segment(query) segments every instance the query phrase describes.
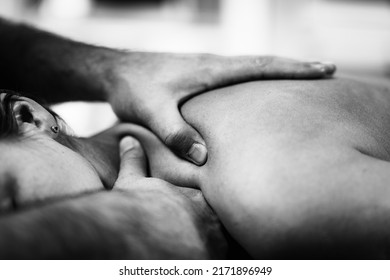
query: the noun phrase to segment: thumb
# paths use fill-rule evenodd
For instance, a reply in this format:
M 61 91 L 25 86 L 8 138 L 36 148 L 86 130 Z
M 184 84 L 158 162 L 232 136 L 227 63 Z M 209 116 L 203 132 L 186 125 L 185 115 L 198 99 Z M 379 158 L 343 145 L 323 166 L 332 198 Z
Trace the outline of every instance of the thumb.
M 144 152 L 139 142 L 134 138 L 129 136 L 125 136 L 120 142 L 119 146 L 120 150 L 120 168 L 118 178 L 114 188 L 125 188 L 129 186 L 134 180 L 146 177 L 147 173 L 146 168 L 146 160 Z
M 160 109 L 158 115 L 153 114 L 149 120 L 151 120 L 147 124 L 154 133 L 158 135 L 161 140 L 176 154 L 180 157 L 186 159 L 199 166 L 205 164 L 207 157 L 207 149 L 204 141 L 200 134 L 183 119 L 176 105 L 172 105 L 170 106 L 165 106 L 162 111 Z

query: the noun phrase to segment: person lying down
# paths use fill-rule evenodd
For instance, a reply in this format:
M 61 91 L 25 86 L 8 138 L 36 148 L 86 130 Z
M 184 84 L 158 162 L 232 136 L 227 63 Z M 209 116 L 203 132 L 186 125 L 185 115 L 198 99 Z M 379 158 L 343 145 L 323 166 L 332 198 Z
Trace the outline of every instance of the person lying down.
M 119 149 L 119 141 L 127 131 L 126 125 L 118 125 L 90 138 L 78 138 L 61 118 L 49 109 L 31 99 L 12 92 L 2 92 L 1 96 L 0 179 L 0 259 L 7 259 L 81 259 L 197 259 L 222 258 L 226 256 L 226 241 L 219 221 L 199 190 L 177 187 L 157 179 L 146 178 L 146 161 L 140 145 L 135 139 L 124 138 Z M 121 170 L 118 178 L 119 163 Z
M 121 124 L 91 139 L 78 139 L 62 133 L 63 125 L 60 121 L 58 134 L 51 117 L 37 121 L 35 115 L 38 110 L 18 107 L 18 103 L 35 104 L 24 98 L 12 106 L 18 133 L 3 136 L 1 142 L 1 160 L 7 164 L 2 167 L 2 197 L 13 197 L 1 217 L 0 245 L 7 249 L 3 256 L 19 257 L 23 250 L 28 257 L 39 251 L 42 255 L 59 257 L 63 254 L 82 256 L 153 258 L 168 257 L 199 258 L 220 257 L 226 245 L 216 216 L 230 235 L 254 258 L 284 259 L 337 258 L 387 258 L 389 254 L 390 198 L 389 184 L 390 180 L 390 84 L 376 85 L 340 78 L 323 80 L 266 81 L 246 83 L 209 92 L 186 101 L 181 108 L 182 116 L 204 137 L 209 152 L 206 164 L 199 168 L 176 157 L 148 130 L 133 124 Z M 121 168 L 117 181 L 118 153 L 117 143 L 124 135 L 131 135 L 135 138 L 124 137 L 121 143 Z M 29 112 L 33 117 L 20 117 L 20 111 Z M 103 192 L 103 185 L 109 188 L 114 184 L 113 190 Z M 10 244 L 22 244 L 19 250 Z M 142 215 L 142 222 L 133 220 Z M 145 158 L 139 143 L 145 151 Z

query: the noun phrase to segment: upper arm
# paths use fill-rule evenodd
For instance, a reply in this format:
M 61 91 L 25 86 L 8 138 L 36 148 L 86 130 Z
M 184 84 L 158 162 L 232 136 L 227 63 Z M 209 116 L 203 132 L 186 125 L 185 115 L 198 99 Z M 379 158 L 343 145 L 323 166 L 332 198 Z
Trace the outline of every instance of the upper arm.
M 224 256 L 224 240 L 217 220 L 212 216 L 208 218 L 200 212 L 203 208 L 197 209 L 192 207 L 193 200 L 189 200 L 178 192 L 162 185 L 157 188 L 143 184 L 143 188 L 126 191 L 105 191 L 62 200 L 32 207 L 21 212 L 15 212 L 0 216 L 0 237 L 0 259 L 46 259 L 50 258 L 69 259 L 202 259 Z M 220 240 L 216 245 L 215 240 Z

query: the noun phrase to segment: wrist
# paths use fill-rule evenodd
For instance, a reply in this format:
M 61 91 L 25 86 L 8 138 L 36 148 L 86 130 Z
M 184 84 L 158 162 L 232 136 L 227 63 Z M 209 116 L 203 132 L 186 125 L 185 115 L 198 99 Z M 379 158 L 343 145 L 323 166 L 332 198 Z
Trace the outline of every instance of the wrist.
M 102 88 L 102 98 L 115 107 L 121 108 L 126 103 L 130 100 L 127 96 L 138 89 L 134 88 L 137 83 L 137 74 L 139 70 L 137 66 L 136 55 L 138 53 L 123 50 L 111 49 L 102 49 L 102 60 L 101 64 L 103 68 L 101 72 L 102 80 L 101 78 Z M 124 99 L 123 96 L 126 96 Z
M 38 78 L 35 74 L 31 75 L 27 75 L 26 83 L 30 89 L 41 93 L 43 98 L 50 102 L 77 101 L 106 101 L 112 74 L 112 65 L 116 62 L 112 61 L 118 56 L 116 50 L 82 43 L 61 38 L 54 38 L 42 36 L 42 38 L 37 38 L 32 46 L 26 53 L 34 60 L 36 66 L 35 73 L 39 74 Z
M 71 58 L 73 67 L 72 71 L 75 71 L 76 75 L 80 81 L 76 84 L 84 89 L 81 97 L 81 99 L 87 101 L 109 101 L 110 94 L 118 79 L 118 75 L 116 69 L 121 56 L 121 51 L 108 48 L 82 44 L 84 45 L 78 49 L 81 51 L 75 52 L 75 57 Z

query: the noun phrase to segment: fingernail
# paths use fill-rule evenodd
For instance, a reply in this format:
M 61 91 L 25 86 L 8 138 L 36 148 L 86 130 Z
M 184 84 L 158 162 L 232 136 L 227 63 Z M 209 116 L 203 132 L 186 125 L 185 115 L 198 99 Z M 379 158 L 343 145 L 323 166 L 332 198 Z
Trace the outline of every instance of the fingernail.
M 331 62 L 313 62 L 312 65 L 315 69 L 316 68 L 320 71 L 327 74 L 333 74 L 335 72 L 336 68 L 335 64 Z
M 326 73 L 330 74 L 335 72 L 336 68 L 335 64 L 332 62 L 321 62 L 325 65 Z
M 326 71 L 326 66 L 321 63 L 313 63 L 312 66 L 317 69 L 321 72 L 325 73 Z
M 187 154 L 188 157 L 192 160 L 198 165 L 202 165 L 206 162 L 207 156 L 207 150 L 205 146 L 199 143 L 194 143 Z

